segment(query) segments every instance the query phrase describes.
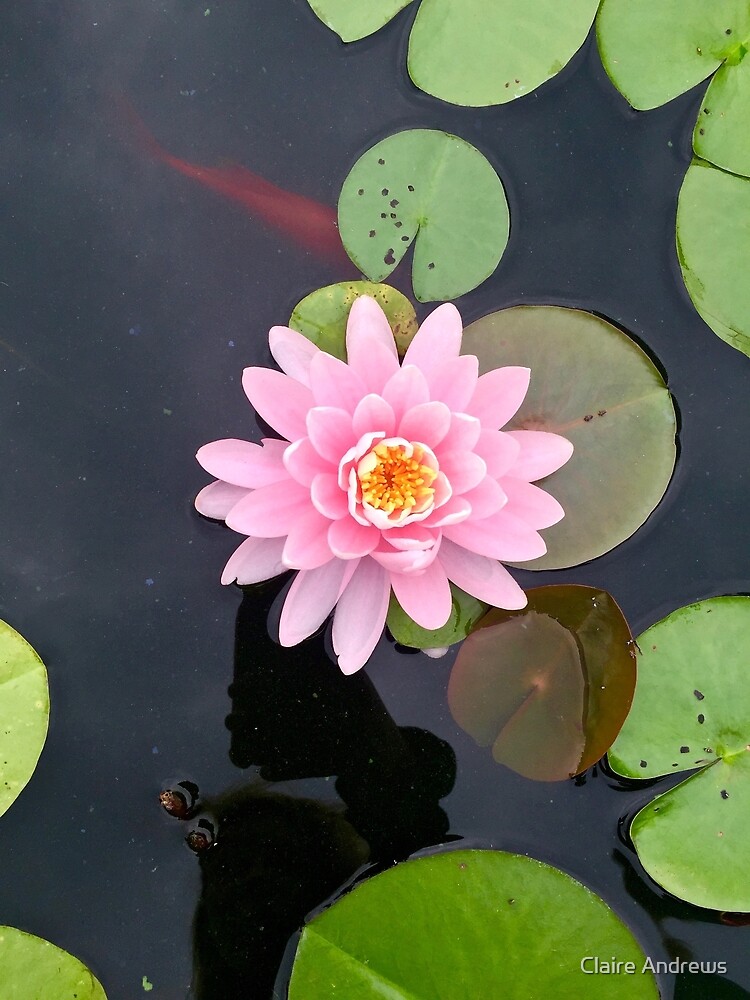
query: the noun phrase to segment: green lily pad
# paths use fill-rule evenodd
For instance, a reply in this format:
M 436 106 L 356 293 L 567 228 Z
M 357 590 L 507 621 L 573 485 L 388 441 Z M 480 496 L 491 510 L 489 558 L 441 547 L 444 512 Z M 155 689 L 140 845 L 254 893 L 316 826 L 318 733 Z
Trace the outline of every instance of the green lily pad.
M 627 715 L 635 689 L 636 673 L 633 639 L 626 621 L 614 599 L 604 591 L 583 586 L 559 585 L 528 590 L 528 608 L 513 612 L 492 609 L 479 623 L 460 648 L 448 685 L 448 703 L 455 721 L 481 746 L 492 746 L 493 759 L 530 779 L 546 781 L 564 780 L 582 772 L 600 759 L 613 743 Z
M 750 177 L 750 59 L 743 59 L 739 63 L 723 65 L 716 73 L 703 100 L 693 136 L 693 147 L 697 155 L 728 171 Z
M 380 282 L 390 274 L 414 243 L 412 282 L 418 301 L 453 299 L 477 286 L 496 270 L 509 236 L 509 213 L 503 185 L 489 162 L 475 147 L 455 136 L 439 131 L 418 129 L 400 132 L 381 141 L 362 155 L 344 182 L 339 201 L 339 229 L 344 246 L 355 265 L 372 281 Z
M 637 641 L 642 653 L 635 696 L 630 714 L 608 757 L 613 770 L 627 778 L 645 778 L 699 770 L 638 812 L 630 831 L 642 865 L 653 879 L 672 894 L 702 907 L 739 912 L 750 912 L 750 853 L 747 848 L 750 825 L 750 701 L 748 697 L 748 663 L 750 659 L 750 597 L 717 597 L 679 609 L 647 630 Z
M 419 649 L 433 649 L 452 645 L 464 639 L 476 624 L 488 611 L 488 605 L 452 584 L 451 589 L 453 601 L 451 614 L 446 624 L 439 629 L 433 630 L 425 629 L 418 625 L 404 612 L 393 593 L 391 595 L 387 619 L 387 625 L 395 640 L 402 645 Z
M 656 1000 L 658 993 L 653 974 L 641 971 L 647 959 L 630 931 L 600 898 L 565 873 L 528 857 L 495 851 L 458 850 L 408 861 L 365 881 L 307 924 L 302 933 L 291 976 L 289 1000 L 328 1000 L 335 995 L 351 1000 L 453 1000 L 554 998 L 558 1000 L 601 1000 L 601 976 L 583 974 L 581 963 L 586 955 L 632 962 L 634 974 L 607 976 L 607 1000 Z
M 387 285 L 361 281 L 349 281 L 326 286 L 307 295 L 294 309 L 289 324 L 291 328 L 301 333 L 324 351 L 342 360 L 346 360 L 345 336 L 347 319 L 353 302 L 361 295 L 367 295 L 376 299 L 386 315 L 393 331 L 399 354 L 403 355 L 417 331 L 418 325 L 413 306 L 401 292 Z
M 712 330 L 734 348 L 750 356 L 750 284 L 747 280 L 747 261 L 750 257 L 750 180 L 714 168 L 696 159 L 688 169 L 680 192 L 677 213 L 677 250 L 684 282 L 697 311 Z
M 420 89 L 450 103 L 468 106 L 498 105 L 527 94 L 558 73 L 569 61 L 584 42 L 595 17 L 599 0 L 568 0 L 564 5 L 556 0 L 431 0 L 423 0 L 415 21 L 409 42 L 408 65 L 411 78 Z
M 744 0 L 603 0 L 596 22 L 599 49 L 603 64 L 611 80 L 633 107 L 642 110 L 653 108 L 668 102 L 705 79 L 723 63 L 739 63 L 742 58 L 741 51 L 750 36 L 750 8 Z
M 345 43 L 361 39 L 377 31 L 387 23 L 413 0 L 308 0 L 311 7 L 320 20 L 340 36 Z
M 38 655 L 22 636 L 4 622 L 0 621 L 0 815 L 6 812 L 28 782 L 36 766 L 46 738 L 49 716 L 49 698 L 46 669 Z
M 0 997 L 28 1000 L 106 1000 L 106 995 L 99 981 L 78 959 L 47 941 L 12 927 L 0 926 Z
M 563 506 L 566 517 L 543 533 L 549 549 L 544 557 L 523 564 L 523 569 L 553 569 L 577 565 L 607 552 L 636 532 L 658 504 L 671 478 L 676 455 L 676 417 L 669 392 L 656 366 L 632 340 L 603 320 L 586 312 L 554 306 L 520 306 L 493 313 L 470 325 L 464 332 L 462 352 L 479 356 L 481 372 L 505 365 L 528 366 L 531 370 L 530 391 L 509 429 L 540 429 L 563 434 L 576 448 L 568 463 L 541 483 Z

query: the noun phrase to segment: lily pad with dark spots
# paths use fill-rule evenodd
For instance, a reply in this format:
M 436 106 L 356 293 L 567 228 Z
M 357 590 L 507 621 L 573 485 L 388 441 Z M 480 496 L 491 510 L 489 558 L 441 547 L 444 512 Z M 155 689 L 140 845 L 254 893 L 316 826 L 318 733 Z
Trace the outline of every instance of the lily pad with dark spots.
M 353 302 L 361 295 L 374 297 L 385 313 L 393 332 L 399 354 L 403 355 L 417 331 L 418 324 L 413 306 L 402 293 L 388 285 L 362 281 L 349 281 L 323 287 L 307 295 L 295 308 L 289 322 L 290 327 L 304 335 L 322 350 L 342 360 L 346 361 L 346 345 L 345 340 L 347 319 Z
M 305 926 L 298 946 L 289 987 L 289 1000 L 328 1000 L 339 996 L 348 1000 L 527 1000 L 602 1000 L 657 1000 L 658 992 L 653 974 L 642 971 L 646 957 L 630 931 L 600 897 L 565 873 L 529 857 L 496 851 L 458 850 L 407 861 L 361 883 Z M 580 961 L 587 955 L 630 961 L 638 973 L 607 976 L 606 994 L 602 992 L 601 976 L 583 974 Z
M 527 609 L 515 612 L 492 609 L 479 623 L 461 646 L 449 681 L 448 705 L 458 724 L 482 746 L 491 746 L 494 759 L 528 778 L 547 781 L 564 780 L 587 769 L 608 751 L 627 715 L 635 686 L 636 672 L 634 646 L 628 625 L 613 598 L 604 591 L 582 586 L 562 585 L 530 589 Z
M 653 879 L 672 894 L 700 906 L 737 913 L 750 912 L 750 853 L 747 846 L 750 827 L 750 699 L 748 695 L 748 664 L 750 660 L 750 597 L 717 597 L 679 609 L 644 632 L 637 641 L 642 652 L 637 687 L 631 711 L 608 757 L 614 771 L 628 778 L 653 778 L 674 773 L 693 772 L 686 780 L 656 798 L 636 815 L 630 831 L 641 862 Z
M 656 508 L 670 481 L 676 457 L 676 416 L 668 388 L 654 363 L 630 338 L 601 318 L 582 311 L 554 306 L 520 306 L 493 313 L 475 322 L 464 331 L 462 352 L 479 356 L 481 372 L 505 365 L 530 367 L 531 386 L 524 403 L 507 428 L 553 431 L 567 437 L 575 447 L 572 458 L 557 472 L 540 482 L 562 505 L 566 517 L 543 533 L 549 551 L 540 558 L 522 565 L 524 569 L 554 569 L 576 565 L 601 555 L 631 536 Z
M 380 282 L 389 275 L 413 244 L 412 282 L 416 298 L 421 301 L 454 299 L 477 286 L 496 269 L 509 237 L 509 214 L 504 188 L 494 169 L 480 151 L 457 136 L 438 131 L 420 129 L 400 132 L 379 142 L 360 157 L 344 182 L 339 201 L 339 228 L 344 245 L 353 262 L 371 281 Z

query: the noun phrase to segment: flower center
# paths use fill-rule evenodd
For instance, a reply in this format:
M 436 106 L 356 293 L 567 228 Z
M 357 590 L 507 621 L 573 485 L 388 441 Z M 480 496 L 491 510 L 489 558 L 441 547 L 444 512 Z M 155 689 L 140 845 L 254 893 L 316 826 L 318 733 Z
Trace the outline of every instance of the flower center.
M 357 474 L 362 492 L 362 500 L 373 508 L 381 510 L 387 514 L 404 511 L 418 506 L 422 508 L 431 501 L 435 491 L 432 486 L 437 474 L 436 470 L 423 463 L 424 453 L 420 445 L 416 443 L 408 446 L 380 443 L 364 456 L 357 465 Z

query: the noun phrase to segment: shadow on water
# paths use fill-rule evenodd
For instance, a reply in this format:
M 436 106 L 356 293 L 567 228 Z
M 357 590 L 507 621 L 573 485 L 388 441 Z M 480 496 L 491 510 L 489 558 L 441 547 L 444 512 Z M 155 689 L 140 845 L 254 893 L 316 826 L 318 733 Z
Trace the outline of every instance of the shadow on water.
M 396 726 L 364 672 L 346 678 L 330 663 L 321 634 L 293 649 L 280 648 L 266 633 L 265 619 L 284 581 L 245 590 L 237 618 L 231 714 L 226 722 L 231 732 L 230 758 L 240 768 L 256 767 L 261 778 L 235 790 L 183 807 L 184 797 L 173 814 L 182 819 L 199 818 L 187 840 L 199 858 L 202 888 L 194 923 L 194 1000 L 222 1000 L 239 995 L 266 1000 L 270 995 L 288 939 L 300 927 L 306 915 L 339 889 L 367 860 L 382 868 L 447 838 L 449 820 L 438 802 L 452 790 L 456 774 L 455 756 L 449 745 L 424 729 Z M 296 796 L 268 783 L 333 777 L 341 805 Z

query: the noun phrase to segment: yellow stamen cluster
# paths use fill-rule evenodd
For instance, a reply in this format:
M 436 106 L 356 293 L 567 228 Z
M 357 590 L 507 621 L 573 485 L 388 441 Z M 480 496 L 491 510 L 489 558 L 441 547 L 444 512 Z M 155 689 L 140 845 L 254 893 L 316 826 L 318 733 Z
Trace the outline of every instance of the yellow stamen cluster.
M 423 505 L 434 495 L 433 483 L 437 475 L 435 470 L 421 462 L 424 453 L 418 445 L 413 445 L 413 454 L 409 456 L 403 446 L 379 444 L 359 462 L 358 474 L 362 492 L 362 499 L 372 507 L 388 514 Z

